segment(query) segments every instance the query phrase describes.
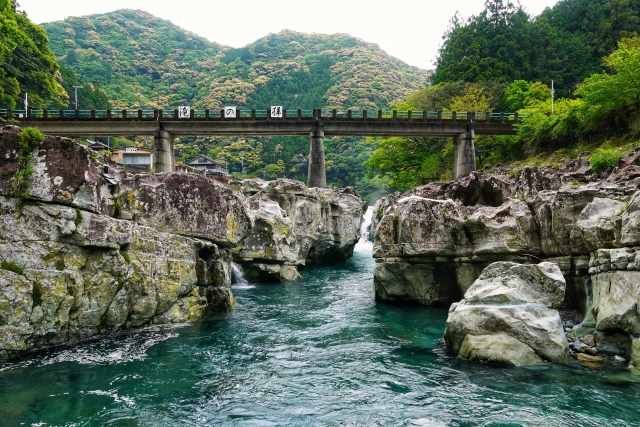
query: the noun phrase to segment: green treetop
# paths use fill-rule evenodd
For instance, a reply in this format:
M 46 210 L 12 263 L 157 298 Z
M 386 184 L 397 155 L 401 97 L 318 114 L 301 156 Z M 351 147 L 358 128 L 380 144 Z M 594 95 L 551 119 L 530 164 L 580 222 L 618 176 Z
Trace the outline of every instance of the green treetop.
M 12 108 L 17 107 L 25 93 L 29 94 L 30 105 L 34 107 L 42 107 L 50 103 L 56 105 L 63 105 L 67 97 L 66 93 L 61 83 L 60 71 L 55 58 L 49 49 L 47 36 L 43 29 L 31 23 L 25 14 L 16 11 L 14 2 L 10 0 L 0 0 L 0 105 Z

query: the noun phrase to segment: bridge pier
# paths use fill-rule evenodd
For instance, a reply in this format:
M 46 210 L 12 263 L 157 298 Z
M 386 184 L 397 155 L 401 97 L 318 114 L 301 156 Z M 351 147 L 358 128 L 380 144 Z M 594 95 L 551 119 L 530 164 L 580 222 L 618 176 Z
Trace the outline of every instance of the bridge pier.
M 169 173 L 174 171 L 175 167 L 175 162 L 173 148 L 173 137 L 167 130 L 159 130 L 154 137 L 154 149 L 153 153 L 154 171 L 156 173 Z
M 454 171 L 455 178 L 458 178 L 466 176 L 477 169 L 475 149 L 475 131 L 471 125 L 466 132 L 459 135 L 456 138 L 455 164 Z
M 307 185 L 310 187 L 327 187 L 326 178 L 326 170 L 324 148 L 323 140 L 324 138 L 324 132 L 322 128 L 318 126 L 310 133 L 310 145 L 308 167 Z

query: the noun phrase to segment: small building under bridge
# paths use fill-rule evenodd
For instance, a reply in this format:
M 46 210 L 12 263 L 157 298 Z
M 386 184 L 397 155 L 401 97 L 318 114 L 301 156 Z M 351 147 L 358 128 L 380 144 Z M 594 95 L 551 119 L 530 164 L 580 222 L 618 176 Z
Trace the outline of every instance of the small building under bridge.
M 207 156 L 203 155 L 200 155 L 188 162 L 187 161 L 187 165 L 196 170 L 202 172 L 206 175 L 215 176 L 228 176 L 228 170 L 225 162 L 214 160 Z

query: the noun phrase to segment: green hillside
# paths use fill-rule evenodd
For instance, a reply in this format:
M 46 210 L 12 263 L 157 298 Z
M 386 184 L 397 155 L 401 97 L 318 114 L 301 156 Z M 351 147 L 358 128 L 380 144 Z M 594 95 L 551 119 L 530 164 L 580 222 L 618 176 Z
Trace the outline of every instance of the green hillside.
M 530 164 L 557 166 L 586 152 L 596 171 L 614 167 L 622 156 L 640 144 L 640 0 L 562 0 L 536 17 L 528 15 L 517 3 L 506 0 L 487 0 L 483 11 L 464 20 L 455 16 L 442 45 L 433 84 L 405 98 L 401 104 L 403 108 L 416 110 L 503 111 L 519 112 L 523 120 L 515 137 L 477 137 L 476 149 L 480 168 L 504 167 L 512 171 Z M 368 163 L 370 174 L 392 189 L 405 190 L 430 181 L 451 178 L 454 149 L 450 141 L 440 139 L 390 138 L 371 140 L 373 148 Z M 555 101 L 551 95 L 551 80 L 555 83 Z
M 87 17 L 73 17 L 63 21 L 43 25 L 49 36 L 50 45 L 62 66 L 72 70 L 83 82 L 97 84 L 102 87 L 115 106 L 162 105 L 190 101 L 196 97 L 199 83 L 219 64 L 224 53 L 224 48 L 179 28 L 167 21 L 156 18 L 144 12 L 127 10 Z
M 427 83 L 427 73 L 389 56 L 378 47 L 347 35 L 305 34 L 287 31 L 269 35 L 243 48 L 233 49 L 213 43 L 143 11 L 121 10 L 106 14 L 71 18 L 64 21 L 45 24 L 51 47 L 62 65 L 70 69 L 84 81 L 100 85 L 115 106 L 170 106 L 184 103 L 215 108 L 228 104 L 263 108 L 275 102 L 295 108 L 339 107 L 368 108 L 385 107 Z

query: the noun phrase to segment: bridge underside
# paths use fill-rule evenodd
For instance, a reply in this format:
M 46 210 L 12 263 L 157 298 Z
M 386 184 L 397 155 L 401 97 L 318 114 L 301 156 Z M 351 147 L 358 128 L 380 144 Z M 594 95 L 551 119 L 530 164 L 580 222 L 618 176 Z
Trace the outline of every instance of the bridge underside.
M 126 119 L 51 119 L 31 120 L 21 120 L 26 125 L 36 127 L 45 133 L 52 135 L 72 137 L 119 136 L 153 136 L 155 140 L 154 147 L 154 170 L 159 173 L 174 171 L 173 138 L 184 136 L 309 136 L 310 146 L 308 184 L 313 187 L 326 187 L 326 175 L 323 142 L 324 137 L 342 136 L 417 137 L 450 137 L 456 139 L 455 177 L 464 176 L 476 169 L 474 141 L 475 134 L 484 135 L 513 134 L 514 130 L 512 123 L 495 121 L 445 120 L 359 119 L 244 119 L 228 120 Z

